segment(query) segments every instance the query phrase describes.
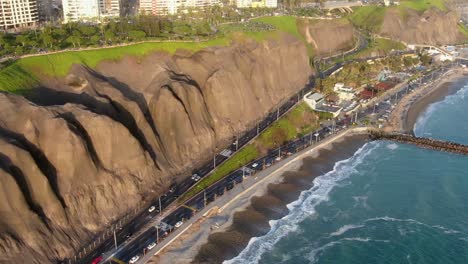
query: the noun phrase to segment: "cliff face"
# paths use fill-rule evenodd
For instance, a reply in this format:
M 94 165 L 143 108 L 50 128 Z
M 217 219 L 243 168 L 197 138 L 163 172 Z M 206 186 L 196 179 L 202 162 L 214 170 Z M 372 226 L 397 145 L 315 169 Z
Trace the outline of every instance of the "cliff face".
M 336 54 L 337 52 L 350 50 L 355 46 L 354 29 L 352 25 L 349 21 L 344 19 L 324 20 L 315 20 L 301 19 L 299 23 L 299 28 L 300 32 L 304 37 L 308 43 L 312 45 L 317 55 L 330 56 Z
M 467 38 L 459 31 L 458 26 L 459 16 L 455 11 L 445 12 L 434 8 L 425 11 L 424 13 L 420 14 L 411 9 L 405 9 L 403 14 L 399 9 L 390 9 L 386 12 L 381 30 L 381 34 L 384 36 L 411 44 L 428 44 L 433 45 L 454 44 L 462 41 Z
M 70 256 L 88 239 L 109 223 L 133 208 L 144 199 L 162 192 L 180 175 L 187 175 L 197 162 L 209 159 L 214 151 L 218 151 L 239 132 L 243 131 L 288 96 L 296 92 L 306 84 L 311 73 L 306 49 L 302 42 L 285 36 L 280 40 L 259 43 L 234 44 L 228 47 L 207 49 L 191 54 L 182 51 L 174 55 L 158 53 L 139 59 L 129 57 L 117 62 L 102 62 L 95 71 L 82 66 L 75 66 L 66 78 L 44 80 L 42 88 L 29 99 L 0 92 L 0 247 L 0 263 L 45 263 Z

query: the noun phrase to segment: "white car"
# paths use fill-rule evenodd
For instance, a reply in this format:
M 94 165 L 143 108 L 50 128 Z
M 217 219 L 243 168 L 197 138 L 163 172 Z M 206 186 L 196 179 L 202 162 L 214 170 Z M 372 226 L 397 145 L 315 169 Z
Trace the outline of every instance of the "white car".
M 180 221 L 175 224 L 175 228 L 178 228 L 184 224 L 182 223 L 184 222 Z
M 258 165 L 258 163 L 254 163 L 251 165 L 252 168 L 256 168 Z
M 192 175 L 191 179 L 195 181 L 196 183 L 199 179 L 200 180 L 201 177 L 197 174 L 193 174 L 195 175 Z
M 156 207 L 155 206 L 151 206 L 148 210 L 149 213 L 150 211 L 150 213 L 156 210 Z
M 153 248 L 158 244 L 156 242 L 153 242 L 146 247 L 148 250 L 154 249 Z
M 132 258 L 131 259 L 129 263 L 131 263 L 132 264 L 137 262 L 140 258 L 138 255 L 136 256 L 135 256 Z

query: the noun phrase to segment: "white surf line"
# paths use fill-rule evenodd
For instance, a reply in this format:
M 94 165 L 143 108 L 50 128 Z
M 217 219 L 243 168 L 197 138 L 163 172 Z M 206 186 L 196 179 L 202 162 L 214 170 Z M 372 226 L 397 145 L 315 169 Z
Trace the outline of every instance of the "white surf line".
M 155 257 L 157 255 L 168 246 L 181 235 L 189 229 L 193 224 L 192 222 L 191 224 L 190 224 L 183 230 L 177 235 L 169 241 L 161 248 L 156 252 L 154 254 Z
M 347 134 L 353 132 L 361 132 L 369 130 L 367 127 L 361 127 L 359 128 L 354 128 L 344 131 L 339 134 L 335 135 L 334 137 L 324 141 L 305 152 L 297 156 L 272 172 L 268 175 L 264 177 L 254 184 L 236 196 L 218 210 L 219 214 L 221 212 L 238 199 L 251 190 L 256 187 L 264 181 L 269 178 L 284 170 L 288 166 L 299 159 L 303 158 L 305 156 L 310 155 L 314 151 L 334 142 L 339 139 L 343 138 Z

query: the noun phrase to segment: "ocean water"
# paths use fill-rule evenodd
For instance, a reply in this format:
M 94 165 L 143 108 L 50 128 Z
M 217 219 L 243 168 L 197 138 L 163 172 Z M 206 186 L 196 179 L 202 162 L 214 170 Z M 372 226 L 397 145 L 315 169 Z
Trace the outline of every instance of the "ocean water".
M 459 155 L 422 149 L 413 146 L 384 141 L 367 143 L 350 158 L 336 163 L 333 170 L 315 179 L 313 188 L 302 192 L 298 200 L 288 205 L 289 214 L 278 220 L 270 221 L 271 230 L 264 236 L 251 239 L 247 247 L 235 258 L 225 261 L 226 264 L 263 263 L 267 264 L 274 263 L 331 263 L 335 264 L 358 263 L 415 263 L 433 264 L 468 263 L 468 157 Z M 468 80 L 458 83 L 462 89 L 439 102 L 432 104 L 420 117 L 415 127 L 416 135 L 443 139 L 468 144 Z

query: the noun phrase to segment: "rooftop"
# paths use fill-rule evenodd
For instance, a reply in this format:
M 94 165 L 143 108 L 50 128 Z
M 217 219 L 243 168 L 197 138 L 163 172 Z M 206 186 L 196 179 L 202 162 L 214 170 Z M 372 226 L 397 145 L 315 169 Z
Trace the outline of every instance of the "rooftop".
M 306 98 L 310 100 L 319 101 L 324 98 L 323 94 L 319 93 L 311 93 L 307 95 L 306 94 Z

